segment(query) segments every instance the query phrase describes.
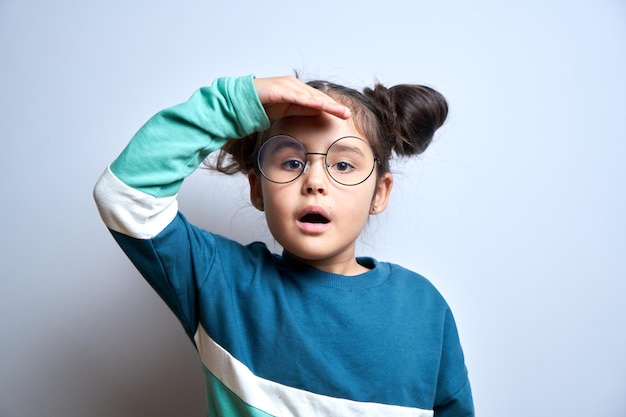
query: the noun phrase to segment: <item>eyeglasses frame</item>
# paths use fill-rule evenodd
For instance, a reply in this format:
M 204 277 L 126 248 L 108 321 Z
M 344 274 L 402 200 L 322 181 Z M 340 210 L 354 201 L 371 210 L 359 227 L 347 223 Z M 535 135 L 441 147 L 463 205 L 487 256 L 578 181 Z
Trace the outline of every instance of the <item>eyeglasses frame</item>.
M 261 151 L 265 145 L 267 143 L 274 138 L 281 136 L 289 137 L 298 143 L 304 151 L 304 156 L 311 155 L 317 155 L 324 156 L 324 167 L 328 177 L 338 184 L 349 187 L 362 184 L 370 178 L 376 167 L 376 163 L 381 164 L 380 159 L 376 157 L 372 146 L 366 141 L 360 137 L 349 135 L 338 138 L 330 144 L 325 153 L 315 152 L 306 152 L 306 147 L 296 138 L 290 135 L 284 134 L 277 134 L 268 138 L 260 147 L 256 158 L 257 168 L 263 177 L 270 182 L 278 184 L 287 184 L 295 181 L 303 175 L 308 169 L 310 165 L 310 162 L 307 158 L 305 165 L 296 177 L 288 181 L 276 181 L 271 179 L 265 174 L 261 168 L 260 159 L 262 153 Z M 373 162 L 371 170 L 364 179 L 354 184 L 349 184 L 343 183 L 334 178 L 328 169 L 330 165 L 327 160 L 328 156 L 328 152 L 337 142 L 347 138 L 353 138 L 363 141 L 370 149 L 373 156 Z

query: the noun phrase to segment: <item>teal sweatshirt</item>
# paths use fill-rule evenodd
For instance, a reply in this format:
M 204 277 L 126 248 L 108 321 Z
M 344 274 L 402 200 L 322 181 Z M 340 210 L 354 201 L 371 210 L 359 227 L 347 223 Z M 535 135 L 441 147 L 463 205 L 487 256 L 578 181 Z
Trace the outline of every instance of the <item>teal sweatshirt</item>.
M 269 128 L 269 122 L 254 88 L 252 77 L 218 79 L 212 86 L 200 89 L 186 102 L 158 113 L 145 124 L 97 182 L 94 194 L 102 219 L 128 257 L 176 315 L 198 351 L 206 379 L 208 416 L 326 416 L 405 417 L 430 416 L 445 417 L 474 415 L 471 391 L 455 321 L 447 303 L 427 279 L 400 266 L 365 257 L 357 260 L 370 271 L 357 276 L 343 276 L 322 271 L 285 256 L 270 253 L 264 243 L 241 244 L 193 226 L 178 210 L 176 195 L 183 179 L 192 173 L 209 153 L 220 148 L 226 140 Z

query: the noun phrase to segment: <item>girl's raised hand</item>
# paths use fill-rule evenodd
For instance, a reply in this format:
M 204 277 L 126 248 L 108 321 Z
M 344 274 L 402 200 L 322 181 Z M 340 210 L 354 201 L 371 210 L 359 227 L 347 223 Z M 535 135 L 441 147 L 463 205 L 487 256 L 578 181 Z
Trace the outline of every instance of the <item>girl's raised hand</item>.
M 324 112 L 347 120 L 351 115 L 349 108 L 340 104 L 327 95 L 320 91 L 307 85 L 293 76 L 279 76 L 281 77 L 257 78 L 254 79 L 254 84 L 259 98 L 271 122 L 290 116 L 314 116 Z

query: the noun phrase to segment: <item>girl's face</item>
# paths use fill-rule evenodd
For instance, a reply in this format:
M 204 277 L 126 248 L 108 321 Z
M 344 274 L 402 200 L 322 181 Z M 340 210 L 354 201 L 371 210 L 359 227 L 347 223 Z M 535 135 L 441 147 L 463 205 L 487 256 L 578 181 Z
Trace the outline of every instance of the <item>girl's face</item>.
M 363 183 L 353 186 L 341 185 L 330 178 L 324 166 L 324 155 L 308 155 L 309 169 L 294 181 L 283 184 L 270 182 L 253 169 L 248 175 L 251 188 L 251 199 L 255 207 L 265 211 L 267 223 L 273 236 L 290 256 L 325 271 L 346 275 L 355 275 L 366 270 L 357 263 L 355 257 L 356 240 L 366 224 L 369 215 L 382 212 L 386 207 L 393 180 L 389 172 L 377 179 L 376 171 Z M 367 140 L 355 127 L 351 119 L 345 120 L 323 113 L 318 116 L 296 117 L 285 118 L 275 123 L 270 130 L 270 135 L 283 134 L 297 138 L 304 146 L 307 152 L 325 153 L 334 141 L 345 136 L 356 136 Z

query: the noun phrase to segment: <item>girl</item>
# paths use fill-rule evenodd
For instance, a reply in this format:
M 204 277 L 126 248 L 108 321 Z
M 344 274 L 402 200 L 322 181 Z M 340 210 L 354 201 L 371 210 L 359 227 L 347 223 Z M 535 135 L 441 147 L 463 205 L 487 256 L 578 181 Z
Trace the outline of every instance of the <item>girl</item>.
M 398 266 L 355 255 L 355 243 L 369 216 L 385 210 L 393 182 L 389 167 L 390 156 L 420 154 L 447 116 L 447 102 L 438 92 L 424 86 L 400 85 L 387 89 L 380 85 L 362 92 L 324 82 L 303 83 L 294 77 L 259 78 L 249 77 L 217 79 L 212 86 L 198 90 L 187 102 L 160 112 L 148 121 L 98 181 L 94 193 L 102 219 L 126 254 L 173 311 L 198 350 L 206 377 L 208 416 L 473 416 L 473 402 L 463 355 L 452 314 L 445 301 L 425 278 Z M 251 204 L 264 212 L 272 235 L 284 248 L 282 255 L 271 254 L 261 242 L 245 246 L 190 225 L 177 208 L 176 195 L 181 184 L 211 152 L 220 149 L 215 168 L 225 173 L 244 172 L 249 177 Z

